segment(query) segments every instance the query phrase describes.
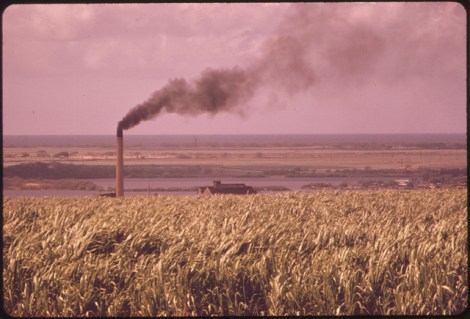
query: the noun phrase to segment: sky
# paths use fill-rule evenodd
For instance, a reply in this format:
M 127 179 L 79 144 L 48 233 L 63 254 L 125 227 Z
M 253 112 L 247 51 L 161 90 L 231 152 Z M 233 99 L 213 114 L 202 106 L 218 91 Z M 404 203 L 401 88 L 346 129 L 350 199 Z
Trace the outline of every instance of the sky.
M 466 133 L 466 12 L 460 4 L 451 2 L 366 3 L 325 3 L 99 4 L 26 4 L 8 6 L 3 13 L 3 134 L 52 135 L 115 134 L 118 124 L 129 134 L 355 134 L 406 133 Z

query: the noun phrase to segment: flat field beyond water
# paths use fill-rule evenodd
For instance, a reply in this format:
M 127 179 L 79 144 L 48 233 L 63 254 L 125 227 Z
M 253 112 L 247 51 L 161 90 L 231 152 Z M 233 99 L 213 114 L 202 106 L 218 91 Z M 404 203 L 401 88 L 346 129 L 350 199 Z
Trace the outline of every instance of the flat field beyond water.
M 456 315 L 468 308 L 467 190 L 460 189 L 437 190 L 385 190 L 354 192 L 333 192 L 204 196 L 121 198 L 31 198 L 5 199 L 3 205 L 3 299 L 5 311 L 14 316 L 95 316 L 228 315 L 345 315 L 349 314 Z
M 264 170 L 269 169 L 291 167 L 302 167 L 314 169 L 360 169 L 367 167 L 376 169 L 409 167 L 434 168 L 438 167 L 447 168 L 466 167 L 466 149 L 348 149 L 329 148 L 325 149 L 311 146 L 299 147 L 270 147 L 266 146 L 254 147 L 239 147 L 235 146 L 221 147 L 162 148 L 158 147 L 144 146 L 146 147 L 129 147 L 124 150 L 125 165 L 144 165 L 177 166 L 199 165 L 205 167 L 223 166 L 234 169 L 252 171 L 260 173 Z M 25 163 L 38 162 L 57 162 L 70 164 L 91 165 L 115 165 L 116 157 L 114 147 L 47 147 L 4 147 L 4 167 Z M 62 151 L 72 155 L 65 157 L 57 157 Z

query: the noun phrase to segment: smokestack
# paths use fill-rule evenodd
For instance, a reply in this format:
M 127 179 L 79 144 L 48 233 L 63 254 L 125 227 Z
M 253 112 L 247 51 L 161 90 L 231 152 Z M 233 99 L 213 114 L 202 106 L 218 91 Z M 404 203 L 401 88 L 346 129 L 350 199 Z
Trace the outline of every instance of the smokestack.
M 122 197 L 124 194 L 123 168 L 123 131 L 119 126 L 117 129 L 117 153 L 116 174 L 116 183 L 115 196 L 118 197 Z

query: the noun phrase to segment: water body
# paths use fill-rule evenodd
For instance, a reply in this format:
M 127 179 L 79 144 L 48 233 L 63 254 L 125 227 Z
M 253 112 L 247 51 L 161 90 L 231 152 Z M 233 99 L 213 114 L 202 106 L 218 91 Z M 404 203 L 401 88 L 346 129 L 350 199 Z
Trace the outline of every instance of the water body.
M 261 178 L 231 178 L 227 177 L 222 179 L 222 183 L 241 183 L 258 188 L 273 186 L 283 186 L 289 189 L 289 191 L 309 191 L 301 188 L 302 186 L 312 183 L 323 183 L 338 186 L 343 183 L 350 185 L 356 185 L 361 181 L 382 181 L 387 182 L 397 179 L 398 177 L 383 176 L 385 177 L 376 176 L 378 177 L 326 177 L 304 178 L 271 177 Z M 212 186 L 212 179 L 206 178 L 129 178 L 124 180 L 125 196 L 148 195 L 147 188 L 161 188 L 165 189 L 174 188 L 189 189 L 204 186 Z M 97 196 L 98 192 L 94 191 L 72 190 L 3 190 L 3 196 L 12 198 L 17 197 L 38 197 L 51 196 L 74 197 Z M 95 179 L 90 181 L 110 191 L 114 190 L 115 184 L 115 179 Z M 195 195 L 197 191 L 151 191 L 151 195 L 157 193 L 161 195 Z M 145 191 L 129 191 L 132 189 L 142 189 Z M 261 193 L 269 193 L 269 191 L 261 191 Z
M 351 185 L 355 185 L 360 181 L 369 181 L 376 180 L 389 181 L 397 178 L 388 176 L 386 177 L 365 177 L 361 178 L 353 177 L 326 177 L 304 178 L 273 177 L 257 178 L 244 178 L 225 177 L 221 179 L 222 183 L 242 183 L 248 186 L 258 187 L 283 186 L 293 191 L 301 190 L 304 185 L 312 183 L 325 183 L 333 186 L 337 186 L 343 183 L 347 183 Z M 159 188 L 190 188 L 204 186 L 211 186 L 213 179 L 207 178 L 155 178 L 151 179 L 141 178 L 129 178 L 124 181 L 126 189 Z M 97 185 L 106 188 L 110 187 L 115 188 L 115 179 L 97 179 L 92 181 Z

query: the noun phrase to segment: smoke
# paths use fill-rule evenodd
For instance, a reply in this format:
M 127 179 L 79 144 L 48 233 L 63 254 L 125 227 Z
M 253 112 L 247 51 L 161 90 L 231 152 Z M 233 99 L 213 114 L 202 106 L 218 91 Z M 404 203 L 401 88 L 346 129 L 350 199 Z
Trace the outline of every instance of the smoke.
M 243 113 L 248 101 L 262 88 L 271 90 L 275 94 L 292 95 L 310 90 L 319 83 L 330 85 L 334 91 L 347 87 L 386 81 L 402 81 L 409 76 L 424 76 L 431 72 L 438 74 L 442 68 L 454 68 L 451 60 L 445 58 L 446 50 L 438 44 L 445 39 L 450 27 L 458 27 L 457 23 L 449 23 L 439 17 L 455 17 L 458 13 L 452 5 L 417 4 L 409 5 L 398 4 L 344 3 L 338 4 L 328 3 L 304 4 L 293 4 L 273 35 L 267 39 L 261 47 L 260 56 L 243 68 L 238 66 L 226 69 L 205 69 L 197 79 L 189 81 L 183 78 L 170 79 L 165 86 L 152 94 L 148 100 L 132 108 L 118 124 L 118 129 L 128 129 L 144 121 L 158 116 L 162 111 L 192 116 L 204 113 L 214 115 L 220 112 L 234 112 Z M 453 41 L 447 40 L 447 47 L 462 51 Z
M 269 86 L 276 87 L 290 95 L 306 89 L 314 83 L 314 75 L 313 70 L 306 60 L 305 55 L 305 50 L 299 39 L 288 35 L 277 37 L 266 42 L 264 56 L 245 68 L 237 66 L 230 69 L 215 69 L 207 68 L 197 79 L 190 81 L 183 78 L 170 79 L 166 85 L 151 95 L 149 99 L 133 108 L 128 113 L 118 124 L 119 129 L 126 130 L 146 120 L 154 118 L 164 110 L 169 113 L 194 116 L 203 113 L 214 115 L 220 112 L 235 112 L 243 113 L 242 107 L 252 98 L 260 87 L 270 82 Z
M 118 130 L 124 130 L 134 127 L 142 121 L 149 120 L 156 117 L 163 111 L 185 115 L 193 116 L 203 113 L 214 115 L 220 112 L 233 112 L 244 113 L 243 108 L 261 87 L 270 87 L 290 95 L 306 90 L 313 85 L 315 78 L 313 69 L 308 60 L 307 53 L 308 43 L 300 36 L 285 30 L 279 29 L 276 35 L 266 40 L 262 48 L 262 55 L 244 68 L 238 66 L 228 69 L 214 69 L 208 68 L 197 78 L 191 81 L 181 78 L 170 79 L 166 85 L 151 95 L 149 99 L 131 109 L 118 124 Z
M 193 116 L 203 113 L 208 113 L 214 115 L 222 111 L 232 111 L 250 99 L 254 94 L 259 84 L 259 82 L 256 77 L 250 75 L 250 71 L 236 67 L 230 69 L 220 69 L 214 70 L 209 68 L 204 71 L 199 78 L 190 83 L 184 78 L 171 79 L 164 87 L 152 94 L 148 100 L 130 110 L 128 114 L 119 122 L 118 129 L 128 129 L 138 124 L 142 121 L 151 119 L 155 117 L 163 110 L 169 113 L 174 113 Z

